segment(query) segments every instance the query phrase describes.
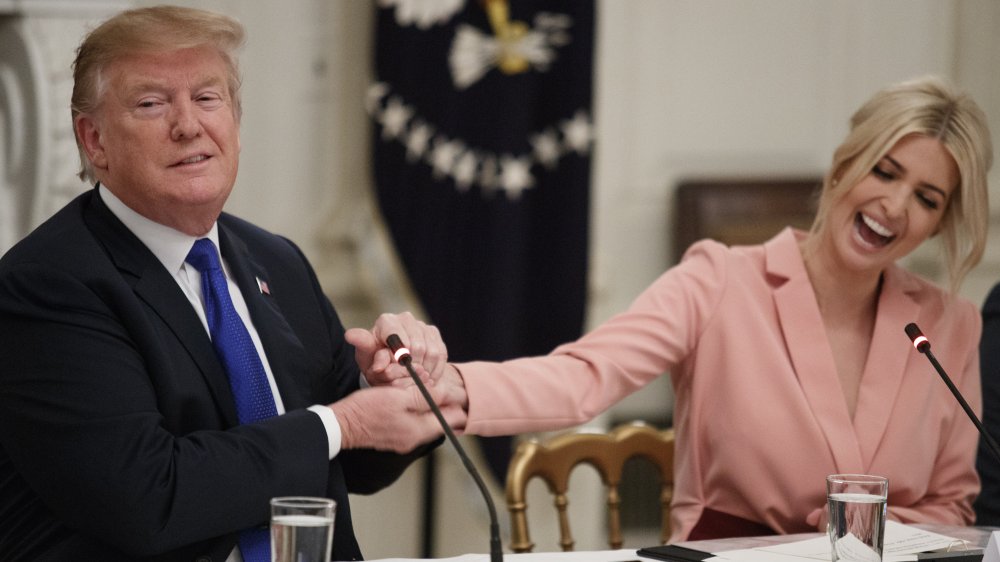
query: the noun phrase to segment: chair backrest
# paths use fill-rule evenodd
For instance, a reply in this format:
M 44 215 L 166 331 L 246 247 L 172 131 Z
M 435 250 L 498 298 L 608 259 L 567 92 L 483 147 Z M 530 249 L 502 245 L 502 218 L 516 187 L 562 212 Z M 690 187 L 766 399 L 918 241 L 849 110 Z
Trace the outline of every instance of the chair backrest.
M 816 176 L 795 178 L 783 177 L 744 179 L 708 179 L 681 182 L 675 193 L 674 261 L 678 261 L 691 244 L 704 238 L 711 238 L 728 245 L 753 244 L 763 243 L 788 225 L 807 230 L 812 224 L 823 178 Z
M 608 514 L 608 544 L 614 550 L 622 547 L 622 535 L 620 525 L 620 500 L 618 488 L 626 461 L 633 457 L 645 457 L 658 468 L 661 479 L 661 539 L 664 544 L 669 539 L 669 511 L 673 493 L 674 434 L 672 430 L 659 430 L 638 421 L 616 427 L 608 433 L 593 433 L 577 432 L 558 435 L 542 443 L 536 440 L 522 442 L 518 447 L 509 466 L 506 485 L 506 499 L 511 519 L 511 549 L 515 552 L 530 552 L 534 546 L 530 539 L 526 511 L 526 490 L 529 481 L 536 476 L 543 479 L 554 496 L 560 531 L 560 545 L 563 551 L 572 551 L 574 542 L 569 523 L 567 489 L 571 472 L 579 464 L 586 463 L 595 467 L 606 489 Z

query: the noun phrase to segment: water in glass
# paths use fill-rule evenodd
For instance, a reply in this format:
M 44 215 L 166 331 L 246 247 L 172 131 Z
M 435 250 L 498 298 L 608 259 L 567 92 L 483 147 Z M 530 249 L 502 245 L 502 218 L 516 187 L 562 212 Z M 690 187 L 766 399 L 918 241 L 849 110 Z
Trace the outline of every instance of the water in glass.
M 832 562 L 881 562 L 883 549 L 886 509 L 886 497 L 878 495 L 854 493 L 833 493 L 828 496 L 830 518 L 828 530 L 832 543 Z
M 271 527 L 272 545 L 272 562 L 328 562 L 331 549 L 333 533 L 333 518 L 311 515 L 281 515 L 272 517 Z

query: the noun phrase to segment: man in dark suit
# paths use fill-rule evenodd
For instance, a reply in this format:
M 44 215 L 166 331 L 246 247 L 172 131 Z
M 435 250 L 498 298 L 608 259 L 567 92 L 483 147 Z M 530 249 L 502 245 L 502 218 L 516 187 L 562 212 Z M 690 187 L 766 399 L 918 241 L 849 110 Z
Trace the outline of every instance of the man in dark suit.
M 230 18 L 197 10 L 159 7 L 123 12 L 96 28 L 82 43 L 74 66 L 73 120 L 83 165 L 82 177 L 96 184 L 7 252 L 0 267 L 0 560 L 235 560 L 253 558 L 254 549 L 243 545 L 244 533 L 261 533 L 269 518 L 269 499 L 276 496 L 326 496 L 336 500 L 334 560 L 358 559 L 361 555 L 352 528 L 347 492 L 371 493 L 392 482 L 441 433 L 435 418 L 415 407 L 419 397 L 414 388 L 391 384 L 406 373 L 390 362 L 384 339 L 398 332 L 431 377 L 442 370 L 447 356 L 437 331 L 408 315 L 382 315 L 372 330 L 344 330 L 306 259 L 294 244 L 221 211 L 236 179 L 239 149 L 239 78 L 235 52 L 243 41 L 243 28 Z M 232 367 L 216 336 L 217 310 L 232 310 L 247 357 Z M 190 253 L 196 242 L 223 265 L 223 282 L 214 285 Z M 271 413 L 245 421 L 242 384 L 257 385 L 252 407 L 264 402 Z M 234 383 L 243 364 L 252 364 L 252 382 Z M 209 286 L 222 288 L 232 302 L 218 306 Z M 444 409 L 451 422 L 462 422 L 460 409 Z
M 993 438 L 1000 438 L 1000 284 L 993 286 L 982 307 L 982 319 L 983 323 L 980 347 L 980 372 L 982 388 L 983 409 L 982 420 L 985 429 Z M 977 525 L 1000 526 L 1000 464 L 982 438 L 977 453 L 976 467 L 981 481 L 981 492 L 974 503 Z

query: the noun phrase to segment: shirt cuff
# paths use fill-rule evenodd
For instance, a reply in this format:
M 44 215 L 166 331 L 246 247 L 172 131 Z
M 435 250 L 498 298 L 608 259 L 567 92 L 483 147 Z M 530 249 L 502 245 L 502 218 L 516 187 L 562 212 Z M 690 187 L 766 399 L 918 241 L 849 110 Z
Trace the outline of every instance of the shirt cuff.
M 308 408 L 308 410 L 315 412 L 320 418 L 325 428 L 328 437 L 329 453 L 329 459 L 333 459 L 340 452 L 342 440 L 342 435 L 340 426 L 335 414 L 330 407 L 322 405 L 313 405 Z

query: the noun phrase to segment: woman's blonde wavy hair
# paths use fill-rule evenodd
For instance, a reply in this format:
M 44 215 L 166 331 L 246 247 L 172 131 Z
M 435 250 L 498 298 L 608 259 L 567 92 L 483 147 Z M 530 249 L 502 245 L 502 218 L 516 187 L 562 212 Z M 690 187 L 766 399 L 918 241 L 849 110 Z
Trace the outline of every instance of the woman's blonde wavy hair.
M 951 291 L 956 292 L 965 276 L 980 261 L 985 248 L 989 215 L 987 175 L 992 163 L 992 141 L 985 114 L 970 96 L 938 77 L 928 76 L 896 84 L 880 91 L 859 108 L 850 120 L 851 128 L 846 138 L 834 153 L 832 164 L 824 179 L 816 217 L 811 229 L 815 233 L 823 227 L 823 221 L 832 206 L 861 181 L 899 140 L 908 135 L 919 134 L 939 140 L 956 162 L 960 175 L 960 183 L 950 197 L 938 230 L 943 244 Z

